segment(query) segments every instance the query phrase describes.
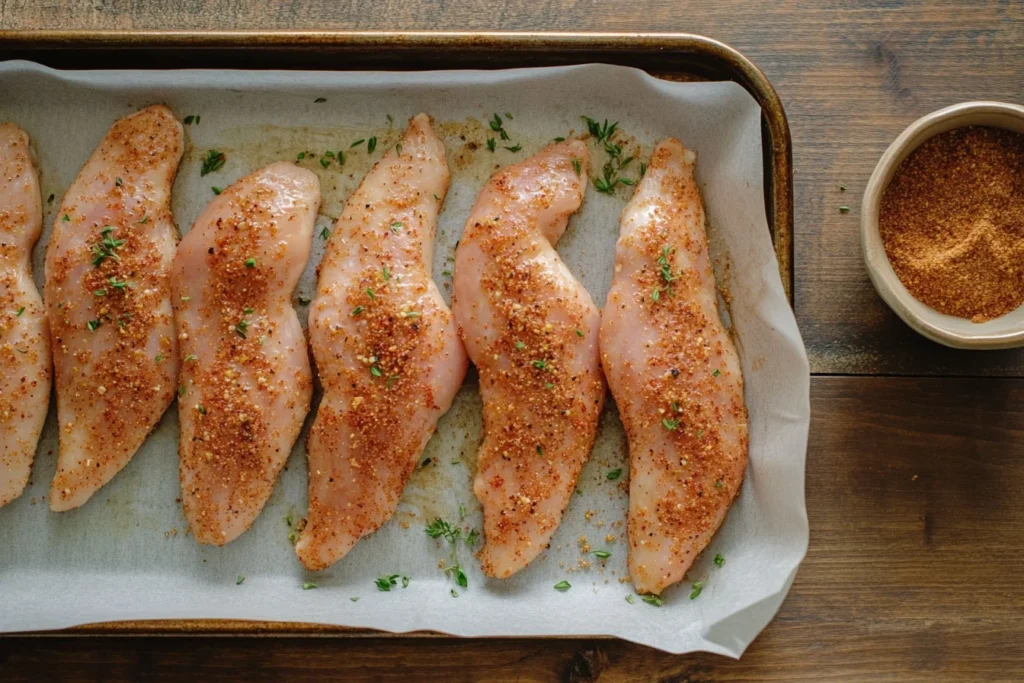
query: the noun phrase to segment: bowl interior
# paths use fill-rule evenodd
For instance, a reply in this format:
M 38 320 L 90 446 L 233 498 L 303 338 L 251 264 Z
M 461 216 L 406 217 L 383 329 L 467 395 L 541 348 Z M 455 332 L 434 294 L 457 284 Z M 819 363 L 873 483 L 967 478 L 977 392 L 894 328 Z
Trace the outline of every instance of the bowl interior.
M 904 321 L 919 332 L 936 341 L 959 348 L 1005 348 L 1024 345 L 1024 305 L 1004 315 L 982 323 L 973 323 L 966 319 L 943 314 L 914 298 L 899 279 L 888 260 L 878 229 L 878 221 L 881 199 L 889 183 L 903 161 L 924 142 L 935 135 L 964 126 L 993 126 L 1024 134 L 1024 107 L 995 103 L 975 103 L 955 106 L 932 114 L 911 125 L 890 147 L 879 162 L 867 186 L 862 211 L 862 239 L 865 259 L 871 278 L 882 297 Z

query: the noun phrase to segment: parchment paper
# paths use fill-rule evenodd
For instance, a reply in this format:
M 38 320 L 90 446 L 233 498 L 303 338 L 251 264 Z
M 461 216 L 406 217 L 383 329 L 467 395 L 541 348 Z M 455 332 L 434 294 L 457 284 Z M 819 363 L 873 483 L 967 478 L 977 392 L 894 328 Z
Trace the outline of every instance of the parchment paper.
M 480 510 L 470 489 L 481 432 L 479 389 L 470 379 L 429 444 L 394 519 L 330 569 L 314 576 L 302 570 L 287 535 L 306 510 L 304 433 L 263 512 L 249 532 L 224 548 L 200 546 L 187 534 L 179 497 L 176 408 L 171 409 L 131 463 L 82 509 L 51 514 L 45 497 L 55 466 L 57 438 L 53 406 L 28 488 L 21 498 L 0 510 L 0 631 L 38 630 L 119 619 L 218 618 L 299 621 L 403 631 L 429 629 L 464 636 L 613 635 L 676 653 L 701 650 L 738 657 L 779 608 L 807 548 L 808 530 L 804 500 L 804 466 L 809 417 L 809 371 L 802 341 L 782 289 L 766 223 L 763 198 L 759 106 L 740 86 L 730 83 L 668 83 L 631 69 L 601 65 L 488 72 L 384 73 L 197 71 L 59 72 L 18 61 L 0 64 L 0 120 L 14 121 L 30 134 L 41 168 L 46 230 L 35 251 L 35 278 L 41 287 L 45 246 L 62 194 L 114 119 L 153 103 L 166 102 L 180 118 L 199 114 L 200 122 L 185 127 L 189 145 L 174 190 L 175 220 L 184 233 L 212 196 L 211 186 L 223 186 L 264 164 L 308 152 L 302 164 L 319 172 L 325 199 L 317 229 L 330 225 L 371 163 L 396 142 L 408 118 L 422 110 L 432 115 L 445 139 L 453 180 L 439 228 L 433 275 L 448 297 L 454 245 L 476 194 L 494 168 L 525 158 L 553 138 L 585 130 L 580 115 L 616 121 L 646 157 L 657 140 L 672 134 L 698 152 L 697 173 L 707 206 L 719 282 L 731 294 L 730 313 L 742 360 L 750 422 L 750 465 L 740 498 L 689 578 L 704 581 L 703 593 L 691 601 L 689 581 L 666 592 L 663 608 L 624 599 L 633 592 L 626 578 L 625 510 L 628 473 L 623 432 L 612 403 L 604 416 L 597 444 L 550 550 L 509 581 L 487 580 L 466 548 L 458 549 L 470 586 L 459 590 L 437 565 L 450 550 L 424 533 L 424 524 L 437 515 L 456 522 L 463 506 L 466 526 L 480 528 Z M 629 187 L 609 197 L 591 188 L 558 249 L 598 303 L 603 304 L 611 277 L 613 248 Z M 295 298 L 311 296 L 324 242 L 319 237 Z M 486 147 L 492 113 L 499 113 L 510 138 L 491 153 Z M 201 157 L 213 146 L 228 156 L 224 169 L 201 178 Z M 409 587 L 378 592 L 373 579 L 393 573 L 410 577 Z M 345 152 L 345 166 L 319 164 L 325 150 Z M 351 143 L 377 136 L 374 154 Z M 598 173 L 605 156 L 595 145 L 591 174 Z M 610 550 L 606 562 L 584 551 Z M 608 481 L 608 471 L 623 467 L 621 479 Z M 573 586 L 564 593 L 552 588 L 564 579 Z M 726 558 L 720 569 L 711 561 L 717 553 Z M 636 177 L 637 162 L 623 176 Z

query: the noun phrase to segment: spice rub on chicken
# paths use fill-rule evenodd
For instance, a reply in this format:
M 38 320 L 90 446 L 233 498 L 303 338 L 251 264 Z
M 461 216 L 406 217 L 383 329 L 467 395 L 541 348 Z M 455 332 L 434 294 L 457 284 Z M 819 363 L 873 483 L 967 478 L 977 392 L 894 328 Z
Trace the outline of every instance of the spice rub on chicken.
M 708 252 L 703 206 L 694 177 L 695 154 L 672 138 L 659 142 L 635 195 L 623 211 L 612 285 L 602 315 L 600 338 L 602 365 L 628 437 L 630 458 L 628 529 L 630 574 L 638 592 L 658 594 L 682 578 L 723 522 L 740 489 L 747 465 L 748 429 L 740 366 L 735 347 L 720 319 L 717 306 L 717 290 Z
M 321 203 L 319 182 L 313 172 L 279 161 L 236 181 L 209 204 L 180 244 L 172 269 L 173 297 L 181 360 L 178 408 L 180 431 L 180 474 L 185 515 L 197 542 L 218 545 L 226 544 L 248 529 L 264 506 L 301 430 L 312 397 L 312 377 L 304 333 L 290 299 L 309 258 L 315 220 Z
M 438 213 L 447 191 L 450 177 L 442 141 L 435 135 L 427 114 L 413 117 L 400 142 L 376 164 L 350 198 L 331 235 L 319 270 L 318 289 L 309 313 L 312 348 L 324 393 L 308 441 L 309 513 L 295 551 L 309 570 L 325 569 L 348 553 L 360 538 L 377 530 L 395 511 L 407 481 L 441 417 L 450 407 L 467 370 L 467 360 L 453 318 L 430 275 Z
M 484 573 L 505 579 L 530 563 L 548 545 L 571 499 L 578 477 L 592 447 L 605 394 L 598 358 L 599 313 L 590 296 L 561 260 L 554 247 L 584 197 L 588 151 L 583 141 L 554 143 L 523 162 L 503 169 L 491 177 L 472 210 L 456 252 L 453 310 L 469 355 L 479 370 L 485 435 L 480 447 L 474 491 L 483 508 L 485 544 L 480 553 Z
M 59 436 L 57 471 L 51 484 L 50 505 L 54 511 L 65 511 L 81 505 L 128 463 L 174 398 L 178 368 L 168 272 L 178 238 L 170 210 L 170 191 L 183 152 L 182 127 L 168 108 L 158 104 L 116 121 L 70 186 L 58 211 L 46 255 L 45 301 L 52 337 Z
M 43 301 L 32 279 L 31 253 L 42 227 L 39 183 L 30 152 L 28 135 L 14 124 L 0 124 L 0 507 L 19 497 L 28 482 L 32 464 L 48 408 L 51 379 L 50 343 Z

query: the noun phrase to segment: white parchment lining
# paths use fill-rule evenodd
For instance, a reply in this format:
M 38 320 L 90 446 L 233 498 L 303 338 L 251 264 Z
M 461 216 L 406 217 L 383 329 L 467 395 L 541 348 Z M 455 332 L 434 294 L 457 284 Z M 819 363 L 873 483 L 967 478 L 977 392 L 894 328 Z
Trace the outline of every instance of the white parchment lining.
M 249 532 L 224 548 L 201 547 L 188 535 L 178 499 L 177 419 L 174 406 L 130 464 L 81 510 L 51 514 L 45 498 L 56 460 L 56 427 L 52 408 L 28 489 L 21 498 L 0 510 L 0 631 L 51 629 L 118 619 L 221 618 L 312 622 L 399 631 L 428 629 L 464 636 L 613 635 L 675 653 L 702 650 L 738 657 L 778 610 L 807 548 L 808 530 L 804 500 L 804 467 L 809 418 L 809 370 L 803 344 L 782 288 L 764 214 L 759 106 L 734 83 L 669 83 L 632 69 L 602 65 L 482 72 L 387 73 L 195 71 L 58 72 L 25 62 L 0 63 L 0 121 L 13 121 L 30 133 L 41 170 L 46 230 L 35 252 L 36 281 L 41 284 L 44 247 L 62 195 L 113 120 L 151 103 L 167 103 L 180 118 L 198 114 L 201 122 L 185 127 L 189 146 L 174 189 L 175 220 L 184 233 L 219 187 L 267 163 L 311 151 L 301 163 L 320 174 L 325 199 L 317 230 L 330 225 L 370 164 L 395 142 L 407 119 L 422 110 L 433 116 L 445 141 L 454 180 L 440 222 L 433 274 L 438 283 L 449 283 L 453 249 L 475 196 L 493 168 L 523 159 L 553 138 L 583 130 L 580 114 L 616 121 L 645 157 L 658 139 L 673 135 L 698 152 L 697 174 L 705 198 L 720 281 L 731 294 L 730 313 L 742 359 L 750 421 L 750 465 L 740 499 L 690 577 L 705 582 L 701 595 L 691 601 L 689 581 L 666 592 L 664 608 L 624 600 L 633 591 L 625 578 L 625 440 L 613 405 L 605 412 L 597 445 L 550 550 L 509 581 L 487 580 L 466 548 L 458 555 L 469 576 L 469 588 L 452 597 L 453 582 L 437 567 L 449 550 L 423 533 L 424 522 L 439 515 L 455 522 L 463 505 L 466 525 L 480 527 L 480 513 L 470 488 L 481 424 L 476 382 L 468 382 L 423 455 L 431 463 L 416 470 L 394 520 L 329 570 L 312 576 L 303 570 L 288 539 L 289 526 L 305 514 L 304 433 L 266 508 Z M 613 196 L 598 194 L 591 186 L 558 251 L 600 305 L 610 284 L 613 248 L 628 187 Z M 496 111 L 519 151 L 487 151 L 488 121 Z M 316 237 L 313 256 L 295 296 L 311 296 L 324 241 Z M 229 159 L 222 170 L 200 178 L 201 157 L 214 146 Z M 411 577 L 408 588 L 379 592 L 373 579 L 393 572 Z M 345 152 L 345 165 L 318 163 L 325 150 Z M 373 136 L 379 140 L 373 155 L 351 143 Z M 595 145 L 591 173 L 598 172 L 605 156 Z M 582 550 L 610 550 L 605 562 Z M 624 468 L 621 479 L 609 482 L 607 471 Z M 552 588 L 564 579 L 573 587 L 564 593 Z M 711 560 L 720 552 L 727 559 L 720 569 Z

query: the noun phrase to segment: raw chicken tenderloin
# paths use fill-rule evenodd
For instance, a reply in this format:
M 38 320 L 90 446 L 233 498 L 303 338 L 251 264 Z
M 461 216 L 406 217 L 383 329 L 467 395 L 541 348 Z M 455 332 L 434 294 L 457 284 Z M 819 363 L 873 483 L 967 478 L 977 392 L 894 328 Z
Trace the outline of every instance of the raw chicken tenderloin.
M 740 367 L 736 350 L 719 317 L 715 279 L 709 259 L 702 204 L 694 177 L 695 154 L 672 138 L 657 144 L 644 177 L 622 215 L 620 237 L 616 249 L 614 278 L 601 319 L 601 361 L 628 437 L 631 473 L 628 522 L 630 574 L 638 592 L 658 594 L 682 578 L 721 524 L 740 488 L 747 463 L 747 420 Z
M 295 551 L 309 570 L 322 570 L 343 557 L 361 537 L 374 532 L 393 515 L 408 479 L 439 419 L 450 407 L 465 375 L 467 360 L 451 314 L 430 276 L 438 212 L 450 183 L 443 143 L 434 133 L 429 117 L 422 113 L 412 119 L 399 144 L 378 162 L 349 200 L 331 235 L 319 273 L 318 290 L 310 311 L 311 342 L 324 393 L 308 442 L 309 514 Z
M 321 201 L 319 182 L 312 172 L 281 161 L 238 180 L 209 204 L 179 245 L 172 268 L 172 284 L 181 366 L 178 406 L 180 430 L 180 475 L 185 515 L 197 542 L 223 546 L 247 530 L 262 510 L 298 436 L 312 399 L 312 377 L 304 333 L 290 299 L 309 258 L 314 225 Z
M 116 121 L 68 190 L 57 213 L 46 255 L 45 301 L 51 329 L 56 383 L 60 452 L 50 494 L 51 510 L 65 511 L 82 505 L 128 463 L 174 398 L 178 368 L 168 274 L 178 236 L 170 210 L 170 191 L 183 152 L 182 127 L 167 107 L 156 105 Z
M 505 579 L 524 567 L 549 545 L 592 447 L 605 394 L 598 358 L 599 309 L 553 249 L 583 199 L 589 151 L 581 140 L 553 144 L 527 160 L 496 173 L 481 192 L 467 222 L 456 253 L 453 310 L 470 357 L 478 368 L 483 403 L 484 439 L 479 450 L 474 491 L 483 508 L 485 544 L 480 553 L 484 573 Z
M 40 234 L 42 224 L 39 183 L 30 152 L 28 136 L 14 124 L 0 124 L 0 507 L 19 497 L 28 482 L 31 466 L 48 409 L 51 379 L 50 368 L 49 334 L 42 300 L 33 281 L 31 267 L 31 251 Z

